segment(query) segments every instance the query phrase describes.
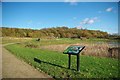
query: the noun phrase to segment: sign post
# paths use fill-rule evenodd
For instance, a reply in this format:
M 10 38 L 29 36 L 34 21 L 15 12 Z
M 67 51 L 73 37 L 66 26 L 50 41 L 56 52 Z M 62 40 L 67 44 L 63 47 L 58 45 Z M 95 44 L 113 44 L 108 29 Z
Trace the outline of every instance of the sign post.
M 68 62 L 69 64 L 68 65 L 68 69 L 70 69 L 71 61 L 71 54 L 68 54 L 69 58 Z
M 71 55 L 76 55 L 77 57 L 77 71 L 80 71 L 80 56 L 79 55 L 81 51 L 86 47 L 84 46 L 80 46 L 74 45 L 76 46 L 69 46 L 66 50 L 65 49 L 63 53 L 66 54 L 68 54 L 68 60 L 69 58 L 68 63 L 68 69 L 70 69 L 71 61 Z

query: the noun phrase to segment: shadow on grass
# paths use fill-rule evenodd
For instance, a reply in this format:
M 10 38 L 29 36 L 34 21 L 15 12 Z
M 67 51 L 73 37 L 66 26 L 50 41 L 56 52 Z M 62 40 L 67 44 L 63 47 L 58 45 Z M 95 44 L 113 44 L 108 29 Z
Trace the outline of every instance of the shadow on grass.
M 34 58 L 34 61 L 39 63 L 43 63 L 55 66 L 66 69 L 68 69 L 68 68 L 55 64 L 48 62 L 46 62 L 36 58 Z M 74 69 L 69 69 L 72 70 L 77 71 Z

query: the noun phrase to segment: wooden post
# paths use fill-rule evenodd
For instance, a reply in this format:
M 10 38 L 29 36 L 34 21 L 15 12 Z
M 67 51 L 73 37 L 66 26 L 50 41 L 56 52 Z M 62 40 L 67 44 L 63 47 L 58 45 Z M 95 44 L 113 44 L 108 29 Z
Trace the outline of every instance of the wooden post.
M 112 48 L 109 48 L 108 50 L 109 54 L 110 55 L 108 56 L 112 58 Z
M 71 61 L 71 54 L 68 54 L 68 59 L 69 57 L 68 64 L 68 69 L 70 69 Z
M 80 71 L 80 67 L 79 58 L 79 54 L 77 54 L 77 71 Z

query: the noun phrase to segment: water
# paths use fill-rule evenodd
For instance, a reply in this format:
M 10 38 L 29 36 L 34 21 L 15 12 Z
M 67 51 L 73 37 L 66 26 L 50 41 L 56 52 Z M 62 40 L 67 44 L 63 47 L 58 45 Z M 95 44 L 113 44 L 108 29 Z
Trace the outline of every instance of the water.
M 114 42 L 108 42 L 109 45 L 113 47 L 120 47 L 120 42 L 116 42 L 118 41 Z
M 112 42 L 97 42 L 97 44 L 101 44 L 108 43 L 109 46 L 112 47 L 120 47 L 120 42 L 114 41 L 110 41 Z

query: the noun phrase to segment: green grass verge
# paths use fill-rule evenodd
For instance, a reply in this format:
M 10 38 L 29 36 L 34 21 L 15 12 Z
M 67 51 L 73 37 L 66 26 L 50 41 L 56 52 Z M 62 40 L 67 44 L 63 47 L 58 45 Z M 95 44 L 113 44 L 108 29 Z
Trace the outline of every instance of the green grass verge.
M 55 78 L 65 78 L 69 77 L 76 78 L 110 78 L 112 77 L 117 78 L 118 76 L 118 60 L 116 59 L 106 58 L 102 58 L 86 56 L 81 56 L 80 59 L 80 72 L 77 72 L 76 69 L 76 56 L 72 56 L 72 60 L 71 60 L 72 62 L 71 69 L 67 69 L 68 65 L 68 56 L 59 52 L 51 51 L 47 50 L 35 49 L 31 48 L 27 48 L 23 47 L 18 44 L 13 44 L 15 45 L 9 45 L 4 47 L 10 51 L 19 58 L 23 60 L 36 68 L 41 71 L 41 70 L 49 75 L 50 75 Z M 35 57 L 40 60 L 40 62 L 38 61 L 39 62 L 34 61 L 34 59 Z

